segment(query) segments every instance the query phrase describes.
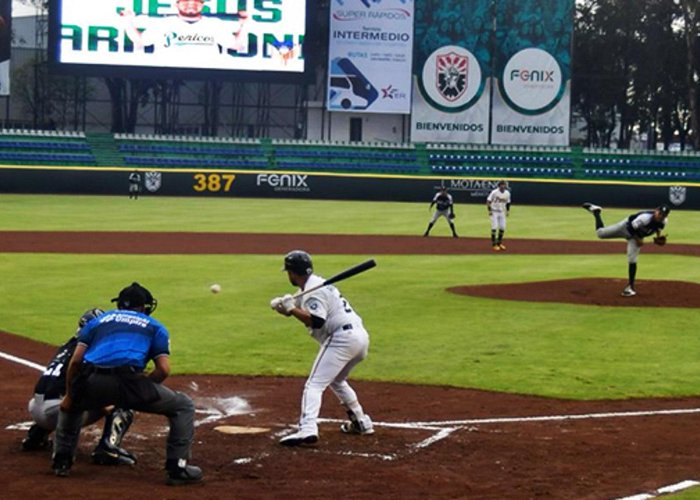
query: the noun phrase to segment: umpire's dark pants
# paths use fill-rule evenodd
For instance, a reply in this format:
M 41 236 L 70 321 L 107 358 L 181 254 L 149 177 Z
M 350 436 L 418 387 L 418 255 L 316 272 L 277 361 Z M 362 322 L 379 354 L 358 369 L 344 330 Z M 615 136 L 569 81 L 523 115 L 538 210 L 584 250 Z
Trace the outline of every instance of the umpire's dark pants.
M 117 374 L 92 373 L 85 375 L 79 383 L 80 374 L 76 381 L 76 392 L 80 394 L 75 394 L 74 407 L 70 412 L 60 410 L 53 455 L 74 456 L 78 443 L 82 420 L 82 411 L 114 405 L 122 408 L 163 415 L 169 419 L 169 433 L 167 441 L 166 458 L 170 460 L 189 459 L 194 433 L 194 405 L 190 397 L 183 393 L 174 391 L 163 385 L 153 382 L 142 374 L 125 376 Z M 136 385 L 137 391 L 132 390 Z

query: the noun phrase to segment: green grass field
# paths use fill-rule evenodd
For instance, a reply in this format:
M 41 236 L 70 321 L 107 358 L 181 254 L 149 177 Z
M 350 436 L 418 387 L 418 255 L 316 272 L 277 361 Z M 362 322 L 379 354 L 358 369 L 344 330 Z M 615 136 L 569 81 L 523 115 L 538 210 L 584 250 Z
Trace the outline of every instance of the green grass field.
M 353 378 L 458 386 L 579 399 L 700 395 L 698 312 L 692 309 L 621 308 L 507 301 L 459 296 L 444 291 L 447 287 L 467 284 L 516 282 L 581 277 L 626 277 L 625 255 L 566 255 L 528 256 L 507 254 L 493 255 L 437 256 L 379 256 L 377 268 L 339 286 L 363 317 L 372 337 L 371 356 L 354 371 Z M 148 287 L 160 301 L 156 316 L 168 326 L 172 334 L 173 368 L 176 373 L 306 375 L 317 348 L 299 323 L 272 312 L 268 305 L 271 297 L 292 291 L 280 269 L 282 256 L 244 255 L 197 256 L 20 254 L 0 254 L 0 329 L 54 344 L 62 343 L 74 330 L 77 319 L 87 307 L 108 307 L 119 289 L 136 279 Z M 428 204 L 239 199 L 145 198 L 135 201 L 122 197 L 0 195 L 0 230 L 129 231 L 203 231 L 422 235 L 429 216 Z M 507 237 L 594 240 L 592 217 L 579 207 L 530 207 L 514 205 Z M 646 255 L 641 253 L 638 279 L 664 279 L 700 282 L 700 269 L 695 258 L 666 254 Z M 456 208 L 459 235 L 487 237 L 490 228 L 483 205 L 462 205 Z M 700 228 L 695 211 L 673 211 L 668 230 L 672 242 L 700 244 Z M 369 256 L 317 255 L 314 260 L 317 272 L 328 276 Z M 605 210 L 606 221 L 618 221 L 632 210 Z M 439 220 L 432 234 L 447 236 L 450 230 Z M 224 290 L 216 296 L 208 290 L 211 283 L 219 282 Z

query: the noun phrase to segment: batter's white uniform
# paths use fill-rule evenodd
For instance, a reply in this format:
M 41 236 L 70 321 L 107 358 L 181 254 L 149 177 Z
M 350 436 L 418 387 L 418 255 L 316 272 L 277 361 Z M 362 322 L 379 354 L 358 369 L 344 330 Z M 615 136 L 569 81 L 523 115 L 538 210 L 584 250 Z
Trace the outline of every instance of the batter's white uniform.
M 510 191 L 506 189 L 502 192 L 496 187 L 488 196 L 486 200 L 490 210 L 491 229 L 505 231 L 506 227 L 507 206 L 511 203 L 511 196 Z
M 321 328 L 308 328 L 310 334 L 321 346 L 305 385 L 301 405 L 301 415 L 299 423 L 299 432 L 304 435 L 318 435 L 318 426 L 317 421 L 321 406 L 323 392 L 329 386 L 345 407 L 353 410 L 358 419 L 364 415 L 355 392 L 346 380 L 354 367 L 368 355 L 369 336 L 363 325 L 362 319 L 356 314 L 348 302 L 335 286 L 329 285 L 297 299 L 296 306 L 307 310 L 311 315 L 326 320 Z M 324 279 L 312 273 L 305 284 L 307 290 L 323 283 Z
M 143 46 L 153 45 L 158 59 L 158 64 L 168 66 L 172 65 L 181 66 L 185 63 L 190 66 L 210 65 L 212 58 L 221 57 L 221 51 L 230 48 L 240 51 L 247 50 L 247 36 L 236 37 L 235 33 L 239 32 L 242 28 L 242 23 L 211 17 L 203 17 L 195 21 L 187 21 L 177 16 L 157 17 L 142 16 L 135 17 L 135 26 L 144 30 L 141 35 L 140 42 Z

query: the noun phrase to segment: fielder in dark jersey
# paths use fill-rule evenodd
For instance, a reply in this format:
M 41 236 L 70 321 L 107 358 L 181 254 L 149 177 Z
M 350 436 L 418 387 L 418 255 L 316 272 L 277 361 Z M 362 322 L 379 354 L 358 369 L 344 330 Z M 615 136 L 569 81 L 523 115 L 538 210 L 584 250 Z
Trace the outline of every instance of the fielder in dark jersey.
M 661 231 L 666 227 L 667 217 L 670 212 L 670 207 L 664 204 L 659 206 L 653 210 L 637 212 L 613 225 L 605 226 L 601 217 L 602 207 L 589 203 L 584 203 L 583 207 L 594 215 L 596 223 L 596 234 L 600 239 L 621 238 L 627 239 L 628 275 L 628 283 L 622 293 L 623 297 L 631 297 L 636 295 L 635 283 L 637 268 L 637 260 L 644 238 L 652 235 L 661 236 Z
M 436 205 L 436 209 L 423 236 L 427 237 L 438 218 L 442 216 L 446 219 L 451 229 L 454 238 L 458 238 L 453 221 L 455 217 L 454 210 L 454 205 L 452 196 L 447 192 L 447 188 L 442 187 L 439 192 L 435 194 L 430 204 L 429 209 Z
M 28 403 L 28 409 L 35 423 L 29 429 L 26 437 L 22 442 L 22 449 L 26 451 L 45 450 L 51 447 L 49 435 L 56 428 L 60 404 L 66 390 L 66 369 L 78 342 L 77 334 L 86 323 L 104 313 L 101 309 L 96 308 L 86 311 L 80 318 L 76 334 L 60 347 L 36 383 L 33 396 Z M 129 410 L 101 408 L 82 413 L 82 426 L 90 425 L 106 415 L 103 434 L 92 454 L 92 462 L 105 465 L 136 464 L 136 459 L 132 454 L 119 447 L 123 437 L 133 420 L 133 412 Z
M 169 334 L 164 325 L 149 316 L 157 307 L 157 302 L 148 290 L 135 282 L 120 291 L 118 297 L 112 299 L 118 307 L 88 322 L 80 331 L 77 346 L 69 364 L 67 376 L 67 394 L 61 403 L 53 459 L 53 471 L 59 477 L 69 476 L 80 434 L 80 412 L 111 405 L 166 416 L 169 420 L 170 430 L 167 441 L 165 467 L 167 474 L 166 484 L 181 485 L 199 482 L 203 478 L 201 468 L 188 464 L 194 432 L 194 404 L 188 396 L 165 387 L 162 383 L 170 374 L 169 353 Z M 143 371 L 149 361 L 153 361 L 154 369 L 147 374 Z

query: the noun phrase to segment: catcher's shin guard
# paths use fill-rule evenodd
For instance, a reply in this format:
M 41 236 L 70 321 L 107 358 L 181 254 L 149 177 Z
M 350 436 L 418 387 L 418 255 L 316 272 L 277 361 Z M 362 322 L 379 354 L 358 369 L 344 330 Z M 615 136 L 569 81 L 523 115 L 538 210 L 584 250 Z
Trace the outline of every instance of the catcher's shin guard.
M 132 410 L 127 410 L 119 408 L 115 408 L 110 414 L 105 417 L 105 423 L 101 440 L 110 445 L 115 447 L 119 447 L 124 436 L 133 421 L 134 413 Z
M 126 450 L 120 448 L 121 441 L 133 421 L 133 411 L 117 408 L 105 417 L 105 423 L 102 437 L 98 443 L 91 456 L 93 463 L 104 465 L 134 465 L 137 461 L 135 456 Z

